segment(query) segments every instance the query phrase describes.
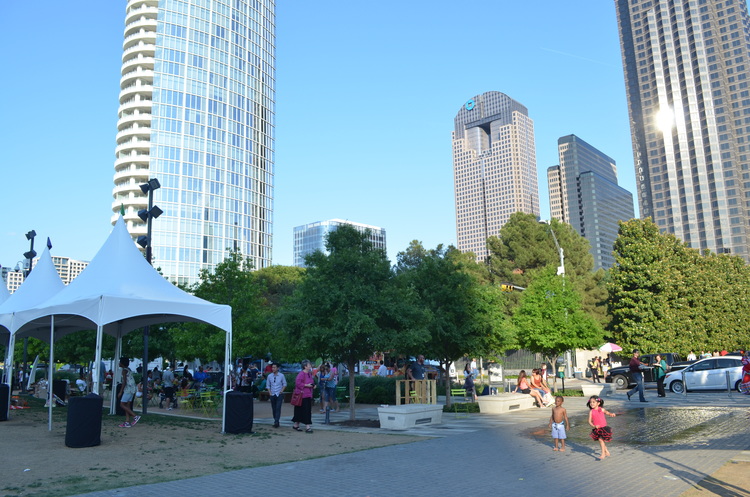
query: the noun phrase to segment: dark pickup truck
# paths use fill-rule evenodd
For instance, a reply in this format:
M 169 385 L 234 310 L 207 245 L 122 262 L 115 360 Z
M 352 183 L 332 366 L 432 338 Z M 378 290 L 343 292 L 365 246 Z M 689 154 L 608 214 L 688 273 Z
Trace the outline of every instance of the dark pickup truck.
M 614 383 L 617 389 L 624 389 L 636 384 L 630 373 L 628 364 L 613 368 L 609 370 L 605 379 L 606 383 Z M 639 358 L 641 362 L 647 365 L 653 365 L 655 355 L 660 355 L 666 362 L 671 371 L 683 369 L 695 361 L 684 361 L 678 353 L 662 353 L 660 354 L 642 354 Z M 643 372 L 645 382 L 655 382 L 654 368 L 649 366 Z M 625 361 L 629 363 L 629 358 Z

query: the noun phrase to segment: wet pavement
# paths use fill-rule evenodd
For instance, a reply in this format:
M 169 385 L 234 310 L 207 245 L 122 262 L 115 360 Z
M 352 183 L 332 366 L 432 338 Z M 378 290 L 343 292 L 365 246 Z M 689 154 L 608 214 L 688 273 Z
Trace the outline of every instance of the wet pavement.
M 472 496 L 521 495 L 525 497 L 553 494 L 563 497 L 593 496 L 604 493 L 608 497 L 631 496 L 636 485 L 639 492 L 667 497 L 678 496 L 729 461 L 750 461 L 750 396 L 720 392 L 668 396 L 660 399 L 649 391 L 647 404 L 627 400 L 624 392 L 605 397 L 605 408 L 619 415 L 608 419 L 614 431 L 614 439 L 608 446 L 612 456 L 602 461 L 597 460 L 598 444 L 589 438 L 587 399 L 569 397 L 564 401 L 572 425 L 568 432 L 568 449 L 565 453 L 553 452 L 548 427 L 550 409 L 532 409 L 497 415 L 474 414 L 460 417 L 445 412 L 442 425 L 417 427 L 401 433 L 424 436 L 424 440 L 419 442 L 272 466 L 253 468 L 178 481 L 85 494 L 92 496 L 154 496 L 192 494 L 214 495 L 257 490 L 282 495 L 386 496 L 427 493 L 438 496 L 469 492 Z M 315 429 L 385 433 L 381 429 L 345 427 L 319 424 L 325 419 L 317 412 L 314 416 Z M 731 482 L 717 482 L 730 497 L 750 496 L 747 490 L 732 486 Z M 369 406 L 358 408 L 357 419 L 377 418 L 377 407 Z M 256 424 L 269 424 L 273 421 L 263 417 L 263 407 L 256 403 Z M 348 410 L 331 414 L 331 421 L 348 420 Z M 281 426 L 290 424 L 285 413 Z

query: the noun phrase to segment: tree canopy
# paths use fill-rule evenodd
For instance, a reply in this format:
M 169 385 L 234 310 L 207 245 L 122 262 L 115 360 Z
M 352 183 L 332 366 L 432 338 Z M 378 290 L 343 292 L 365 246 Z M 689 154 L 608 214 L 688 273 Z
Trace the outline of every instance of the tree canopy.
M 612 319 L 610 334 L 625 349 L 636 348 L 656 352 L 672 351 L 684 354 L 692 350 L 720 350 L 746 345 L 746 323 L 750 314 L 750 270 L 740 257 L 723 254 L 701 253 L 670 234 L 662 234 L 650 219 L 642 220 L 634 219 L 620 224 L 619 235 L 615 244 L 616 266 L 610 271 L 609 292 L 609 309 Z
M 353 370 L 357 362 L 369 358 L 375 351 L 392 349 L 405 350 L 425 341 L 427 337 L 419 310 L 415 304 L 416 296 L 412 289 L 395 284 L 395 277 L 384 251 L 373 248 L 366 233 L 361 233 L 349 225 L 343 225 L 328 234 L 326 244 L 327 254 L 319 251 L 305 257 L 307 269 L 306 275 L 288 300 L 278 322 L 292 340 L 314 357 L 330 358 L 346 364 L 350 372 L 350 398 L 355 399 Z M 351 418 L 355 419 L 355 405 L 351 403 Z

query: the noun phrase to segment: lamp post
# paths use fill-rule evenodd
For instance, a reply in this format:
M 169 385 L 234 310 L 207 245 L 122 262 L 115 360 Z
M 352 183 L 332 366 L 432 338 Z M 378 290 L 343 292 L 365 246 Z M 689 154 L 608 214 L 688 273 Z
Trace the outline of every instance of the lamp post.
M 560 246 L 558 241 L 549 221 L 540 221 L 541 224 L 547 225 L 547 231 L 551 234 L 557 250 L 560 264 L 557 268 L 557 274 L 563 277 L 563 289 L 565 286 L 565 277 L 564 254 L 564 249 Z M 571 355 L 569 350 L 565 352 L 565 376 L 571 376 Z M 563 379 L 563 391 L 564 389 L 564 377 Z
M 153 192 L 161 187 L 160 183 L 156 178 L 152 178 L 146 183 L 140 185 L 142 192 L 148 195 L 148 209 L 143 209 L 138 211 L 138 215 L 140 219 L 147 223 L 147 235 L 138 237 L 137 242 L 140 246 L 144 247 L 146 251 L 146 259 L 149 264 L 152 264 L 152 219 L 158 218 L 163 212 L 159 207 L 153 205 Z M 148 340 L 150 328 L 147 324 L 143 330 L 143 353 L 142 376 L 143 393 L 142 398 L 142 413 L 147 415 L 148 395 Z
M 33 259 L 37 254 L 34 248 L 34 239 L 37 234 L 32 228 L 25 236 L 30 242 L 30 247 L 29 251 L 24 253 L 24 258 L 28 260 L 28 266 L 23 270 L 24 279 L 28 277 L 32 269 L 33 263 Z M 28 354 L 28 337 L 24 337 L 23 356 L 23 373 L 22 377 L 25 379 L 28 366 L 27 362 Z M 22 393 L 25 393 L 25 381 L 22 381 Z

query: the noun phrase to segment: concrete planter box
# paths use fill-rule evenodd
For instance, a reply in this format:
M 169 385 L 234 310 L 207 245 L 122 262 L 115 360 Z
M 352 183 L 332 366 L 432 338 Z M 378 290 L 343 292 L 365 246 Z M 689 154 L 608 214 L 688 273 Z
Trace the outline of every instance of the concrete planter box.
M 584 397 L 599 396 L 609 396 L 615 392 L 615 384 L 605 383 L 595 383 L 593 384 L 584 384 L 581 386 Z
M 528 394 L 512 393 L 504 393 L 504 394 L 484 396 L 478 396 L 479 409 L 481 414 L 499 414 L 517 410 L 528 409 L 535 407 L 535 399 Z
M 442 423 L 442 405 L 428 404 L 412 404 L 408 405 L 378 407 L 378 411 L 379 419 L 381 428 L 392 430 L 406 430 L 418 426 Z

